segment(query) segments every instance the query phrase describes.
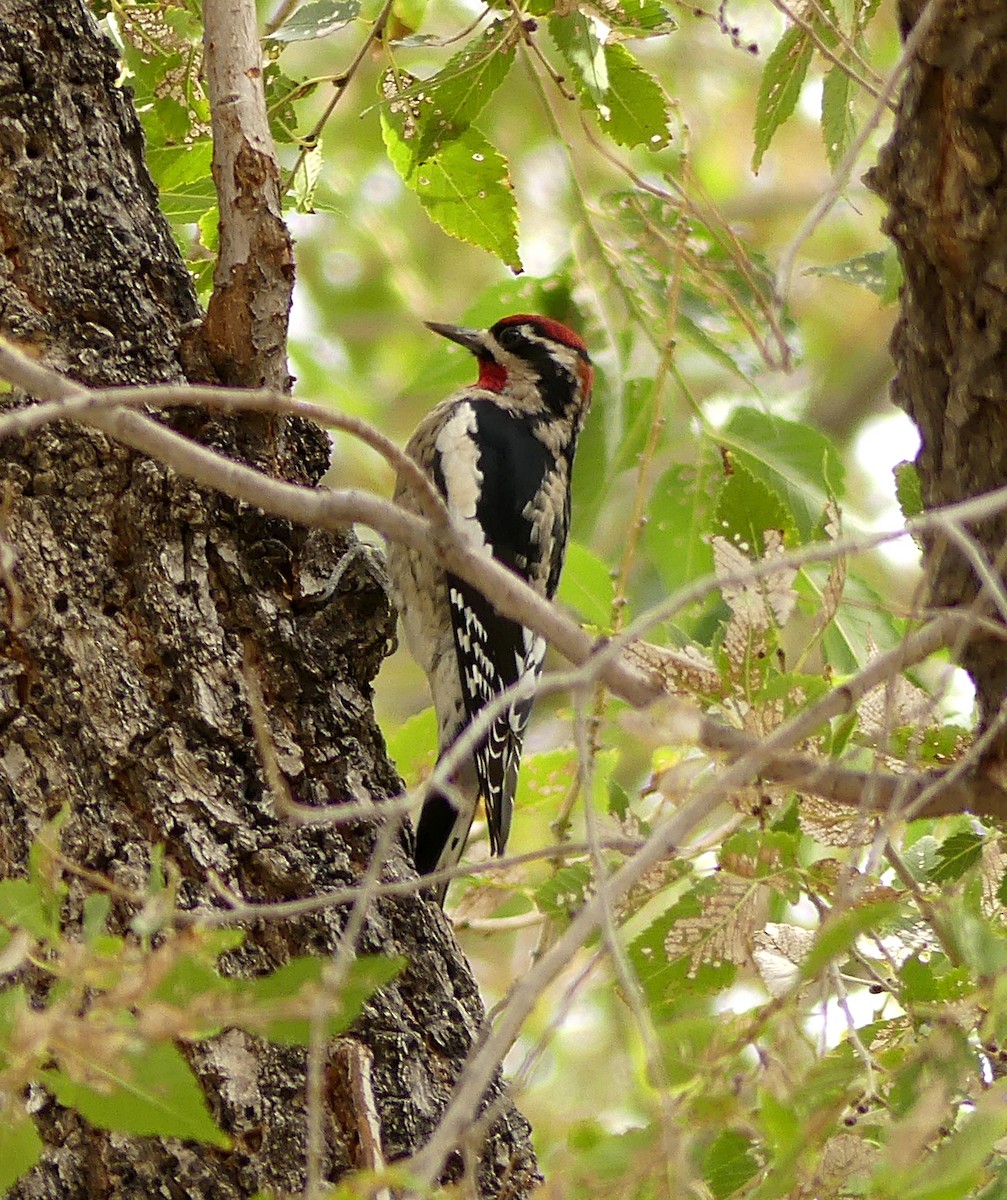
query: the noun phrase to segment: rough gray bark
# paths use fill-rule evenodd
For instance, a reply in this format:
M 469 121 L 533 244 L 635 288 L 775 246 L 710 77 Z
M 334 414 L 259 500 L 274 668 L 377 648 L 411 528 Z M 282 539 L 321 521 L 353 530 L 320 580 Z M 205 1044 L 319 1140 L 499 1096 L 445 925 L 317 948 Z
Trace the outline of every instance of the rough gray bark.
M 20 442 L 0 442 L 4 522 L 0 627 L 0 878 L 22 876 L 35 831 L 64 804 L 71 809 L 62 842 L 69 858 L 129 889 L 143 890 L 153 846 L 162 843 L 181 876 L 180 904 L 215 904 L 208 873 L 250 900 L 304 897 L 354 881 L 366 866 L 374 828 L 297 827 L 278 818 L 262 781 L 241 669 L 245 648 L 252 647 L 280 759 L 296 800 L 312 805 L 355 794 L 390 796 L 399 786 L 372 715 L 370 686 L 394 625 L 380 569 L 365 555 L 354 557 L 331 599 L 318 599 L 352 538 L 300 530 L 190 485 L 159 465 L 74 426 L 54 426 Z M 0 0 L 0 331 L 85 383 L 180 381 L 182 330 L 198 316 L 194 295 L 143 164 L 141 133 L 127 95 L 116 89 L 116 59 L 79 0 Z M 48 1098 L 36 1114 L 48 1152 L 14 1192 L 18 1197 L 243 1197 L 263 1188 L 292 1193 L 304 1185 L 304 1054 L 231 1032 L 192 1051 L 218 1121 L 234 1138 L 233 1150 L 102 1133 Z M 361 938 L 361 950 L 405 955 L 411 967 L 370 1005 L 356 1035 L 371 1049 L 385 1159 L 406 1155 L 430 1132 L 483 1015 L 475 984 L 437 906 L 414 898 L 375 903 Z M 315 483 L 328 464 L 327 440 L 313 425 L 287 423 L 281 440 L 266 425 L 189 416 L 175 423 L 229 453 L 254 458 L 289 478 Z M 332 951 L 346 913 L 330 909 L 308 918 L 258 925 L 229 963 L 235 972 L 263 973 L 297 954 Z M 505 1100 L 478 1167 L 482 1195 L 526 1196 L 537 1178 L 527 1123 Z M 326 1177 L 336 1179 L 355 1162 L 352 1130 L 339 1120 L 346 1103 L 334 1084 L 328 1097 Z M 384 870 L 388 879 L 411 871 L 401 843 Z M 66 919 L 75 920 L 81 896 L 72 894 Z M 115 916 L 124 929 L 131 913 L 121 904 Z
M 905 278 L 900 316 L 891 341 L 896 370 L 891 396 L 917 423 L 923 440 L 917 461 L 927 508 L 992 491 L 1007 483 L 1007 235 L 1007 17 L 1003 0 L 945 0 L 907 75 L 899 103 L 894 132 L 868 182 L 891 206 L 885 227 L 898 246 Z M 1007 688 L 1007 639 L 977 632 L 965 645 L 960 659 L 975 681 L 984 727 L 997 720 Z M 927 538 L 925 559 L 934 605 L 964 605 L 980 592 L 975 567 L 940 535 Z M 972 526 L 973 535 L 1001 579 L 1005 578 L 1006 513 Z M 913 25 L 924 5 L 908 0 L 899 13 L 904 33 Z M 1007 735 L 1002 730 L 992 743 L 991 760 L 1007 757 Z

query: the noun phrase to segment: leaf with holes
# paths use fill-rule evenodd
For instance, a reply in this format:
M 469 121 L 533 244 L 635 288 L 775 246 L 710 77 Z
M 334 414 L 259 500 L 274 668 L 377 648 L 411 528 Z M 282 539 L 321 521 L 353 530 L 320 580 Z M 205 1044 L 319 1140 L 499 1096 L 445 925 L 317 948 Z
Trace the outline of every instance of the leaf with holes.
M 313 0 L 298 8 L 277 30 L 270 35 L 273 40 L 284 42 L 304 41 L 322 38 L 344 27 L 356 18 L 361 10 L 359 0 Z
M 756 110 L 752 170 L 757 174 L 765 153 L 778 129 L 794 112 L 812 58 L 813 44 L 808 34 L 798 26 L 792 26 L 783 36 L 766 61 L 761 80 Z
M 422 163 L 417 163 L 414 152 L 430 97 L 409 93 L 415 81 L 401 74 L 393 78 L 389 72 L 382 81 L 382 91 L 387 103 L 381 115 L 383 137 L 390 161 L 431 218 L 452 236 L 489 251 L 516 272 L 521 270 L 517 241 L 517 209 L 506 161 L 475 128 L 469 128 Z
M 604 105 L 598 107 L 599 122 L 603 130 L 618 144 L 628 147 L 644 146 L 654 152 L 666 147 L 670 141 L 668 104 L 664 92 L 655 78 L 643 68 L 623 45 L 610 43 L 604 46 L 609 86 Z
M 566 63 L 579 93 L 588 99 L 595 108 L 602 110 L 607 103 L 610 82 L 605 49 L 598 22 L 593 18 L 577 10 L 568 15 L 551 17 L 549 23 L 550 33 Z
M 468 129 L 509 73 L 515 57 L 515 38 L 512 21 L 497 20 L 492 23 L 480 37 L 470 42 L 435 75 L 423 82 L 423 87 L 430 100 L 430 109 L 422 116 L 420 133 L 414 151 L 414 160 L 419 164 Z

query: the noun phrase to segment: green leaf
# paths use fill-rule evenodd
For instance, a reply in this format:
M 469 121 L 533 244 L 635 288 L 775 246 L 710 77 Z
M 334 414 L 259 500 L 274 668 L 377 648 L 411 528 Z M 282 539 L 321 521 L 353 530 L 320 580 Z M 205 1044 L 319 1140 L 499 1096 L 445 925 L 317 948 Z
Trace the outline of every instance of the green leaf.
M 795 526 L 794 518 L 781 499 L 779 493 L 771 489 L 739 463 L 735 462 L 729 475 L 722 485 L 718 494 L 714 525 L 717 534 L 737 543 L 761 557 L 765 548 L 765 535 L 769 530 L 793 531 Z
M 664 34 L 672 32 L 677 28 L 677 24 L 665 7 L 656 0 L 605 0 L 604 5 L 598 5 L 605 22 L 613 28 L 637 34 Z M 550 12 L 553 6 L 551 3 L 546 12 Z
M 749 1180 L 759 1170 L 759 1164 L 751 1152 L 754 1143 L 752 1139 L 736 1131 L 727 1129 L 720 1133 L 704 1155 L 702 1169 L 704 1179 L 717 1200 L 730 1196 Z
M 684 1002 L 730 987 L 736 975 L 736 965 L 720 957 L 716 941 L 718 933 L 724 926 L 725 914 L 716 910 L 716 900 L 711 899 L 718 890 L 719 880 L 704 879 L 659 917 L 629 945 L 629 956 L 655 1019 L 662 1021 L 673 1015 Z
M 578 92 L 585 106 L 597 113 L 601 128 L 619 144 L 629 147 L 644 145 L 653 150 L 664 148 L 670 141 L 668 104 L 662 89 L 654 77 L 643 68 L 623 44 L 603 41 L 601 28 L 593 18 L 580 11 L 568 15 L 551 17 L 549 25 L 550 31 L 569 68 Z
M 804 979 L 813 979 L 832 960 L 847 954 L 860 934 L 868 930 L 876 932 L 888 922 L 900 915 L 900 906 L 895 901 L 877 901 L 864 904 L 856 908 L 847 910 L 836 917 L 830 918 L 820 931 L 810 952 L 800 965 Z
M 207 140 L 183 146 L 168 146 L 148 150 L 147 159 L 151 174 L 159 190 L 161 207 L 170 220 L 177 223 L 196 222 L 208 212 L 216 208 L 217 198 L 211 175 L 212 144 Z
M 756 109 L 752 171 L 757 174 L 765 153 L 778 129 L 793 114 L 812 58 L 813 44 L 809 36 L 797 25 L 787 30 L 767 60 L 762 75 Z
M 568 922 L 585 903 L 591 884 L 592 871 L 589 865 L 585 862 L 559 868 L 551 878 L 535 891 L 535 900 L 538 907 L 545 915 Z
M 380 116 L 384 141 L 391 162 L 432 219 L 453 236 L 489 251 L 517 272 L 521 269 L 517 243 L 517 209 L 505 160 L 476 129 L 470 128 L 421 163 L 416 163 L 413 150 L 418 134 L 419 105 L 415 98 L 398 99 L 405 93 L 397 86 L 409 78 L 401 75 L 397 79 L 386 74 L 382 87 L 388 104 Z
M 0 882 L 0 922 L 8 926 L 22 929 L 41 942 L 58 935 L 58 928 L 47 918 L 47 909 L 37 885 L 27 880 L 14 879 Z
M 241 981 L 236 993 L 249 1005 L 242 1024 L 251 1031 L 284 1045 L 307 1045 L 311 1036 L 311 1021 L 305 1016 L 277 1015 L 277 1007 L 290 1011 L 292 1000 L 309 1000 L 321 986 L 324 960 L 309 955 L 292 960 L 271 974 L 251 981 Z M 325 1020 L 325 1037 L 333 1037 L 346 1030 L 356 1019 L 367 1000 L 380 988 L 396 977 L 403 969 L 406 960 L 394 957 L 368 956 L 356 959 L 348 971 L 338 995 L 333 995 Z
M 111 907 L 111 898 L 105 893 L 92 893 L 85 896 L 83 912 L 83 930 L 85 941 L 91 943 L 105 932 L 106 923 Z
M 610 569 L 602 560 L 581 544 L 575 541 L 569 544 L 566 559 L 557 594 L 557 599 L 574 610 L 581 620 L 597 627 L 607 628 L 611 622 L 614 585 Z
M 908 959 L 898 971 L 903 988 L 900 998 L 904 1005 L 915 1004 L 949 1003 L 961 1000 L 974 993 L 975 985 L 966 967 L 953 967 L 945 955 L 933 954 L 924 965 L 916 955 Z
M 420 84 L 428 110 L 422 118 L 420 135 L 414 149 L 414 158 L 417 163 L 424 162 L 429 156 L 468 129 L 507 76 L 514 61 L 516 43 L 512 20 L 495 20 L 479 38 L 469 42 L 435 75 Z
M 74 1108 L 96 1127 L 132 1134 L 194 1139 L 227 1149 L 231 1141 L 216 1124 L 209 1110 L 201 1085 L 179 1050 L 169 1043 L 149 1044 L 137 1043 L 124 1050 L 122 1056 L 114 1059 L 104 1055 L 89 1062 L 78 1053 L 74 1077 L 60 1069 L 43 1070 L 39 1077 L 61 1104 Z M 77 1078 L 82 1068 L 94 1082 L 86 1083 Z
M 711 548 L 704 536 L 712 529 L 717 477 L 708 459 L 704 455 L 696 465 L 675 465 L 668 469 L 655 486 L 648 513 L 648 522 L 644 531 L 644 544 L 667 589 L 673 591 L 699 578 L 713 574 L 713 560 Z
M 628 147 L 645 146 L 654 152 L 666 147 L 670 141 L 668 102 L 658 81 L 640 65 L 625 46 L 617 43 L 609 43 L 603 48 L 610 86 L 604 104 L 598 106 L 601 127 L 618 144 Z
M 837 263 L 820 265 L 808 268 L 805 274 L 821 277 L 833 277 L 848 283 L 863 287 L 880 297 L 885 304 L 890 304 L 897 300 L 902 281 L 901 268 L 895 248 L 891 246 L 884 251 L 872 251 Z
M 585 96 L 600 110 L 605 104 L 610 85 L 605 49 L 598 24 L 595 19 L 579 11 L 575 11 L 568 15 L 551 17 L 549 21 L 550 32 L 561 54 L 567 63 L 579 93 Z
M 436 714 L 431 706 L 398 725 L 392 732 L 386 734 L 386 744 L 389 755 L 408 787 L 413 787 L 430 774 L 437 756 L 437 727 Z
M 929 873 L 929 877 L 933 882 L 942 883 L 959 879 L 965 872 L 980 860 L 985 839 L 980 835 L 966 829 L 952 834 L 939 846 L 937 853 L 937 861 Z
M 843 159 L 856 133 L 851 104 L 852 89 L 850 76 L 841 66 L 835 65 L 827 73 L 823 83 L 821 125 L 827 158 L 831 168 L 835 170 Z
M 33 1121 L 23 1110 L 15 1099 L 9 1096 L 4 1103 L 0 1103 L 0 1195 L 4 1194 L 40 1160 L 44 1147 Z
M 896 496 L 903 515 L 907 520 L 921 515 L 924 510 L 920 475 L 914 463 L 905 461 L 896 465 L 893 469 L 896 486 Z
M 812 540 L 821 527 L 826 502 L 831 498 L 841 497 L 843 491 L 844 469 L 835 448 L 825 435 L 805 425 L 779 418 L 753 408 L 738 408 L 716 439 L 730 451 L 733 459 L 776 493 L 793 516 L 802 542 Z
M 360 0 L 314 0 L 297 9 L 270 37 L 274 40 L 284 42 L 310 40 L 324 37 L 344 27 L 358 16 L 360 11 Z

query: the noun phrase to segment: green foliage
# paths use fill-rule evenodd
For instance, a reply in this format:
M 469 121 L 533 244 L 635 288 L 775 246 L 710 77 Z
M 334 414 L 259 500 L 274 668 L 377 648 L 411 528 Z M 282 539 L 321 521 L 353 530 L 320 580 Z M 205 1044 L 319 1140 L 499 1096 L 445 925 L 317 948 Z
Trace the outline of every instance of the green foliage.
M 231 1144 L 213 1121 L 200 1085 L 184 1057 L 176 1047 L 166 1044 L 131 1043 L 126 1034 L 116 1059 L 100 1061 L 85 1054 L 76 1054 L 67 1071 L 46 1069 L 39 1072 L 38 1078 L 61 1104 L 75 1109 L 95 1126 L 125 1133 L 196 1139 L 226 1149 Z
M 82 927 L 63 924 L 51 899 L 67 892 L 59 864 L 58 839 L 62 816 L 42 829 L 32 849 L 30 879 L 0 881 L 0 956 L 7 975 L 31 961 L 51 982 L 44 992 L 30 997 L 25 986 L 7 984 L 0 997 L 0 1195 L 36 1164 L 43 1146 L 32 1119 L 24 1110 L 22 1093 L 29 1084 L 39 1085 L 98 1127 L 126 1134 L 191 1139 L 226 1149 L 231 1142 L 215 1121 L 183 1047 L 234 1027 L 285 1045 L 308 1045 L 314 1019 L 321 1019 L 326 1036 L 338 1035 L 352 1025 L 366 1000 L 401 971 L 402 962 L 384 958 L 357 958 L 347 962 L 335 987 L 327 982 L 325 961 L 312 957 L 295 958 L 266 976 L 245 980 L 221 971 L 219 959 L 244 941 L 240 931 L 191 928 L 176 933 L 168 923 L 160 928 L 156 950 L 146 937 L 110 935 L 104 925 L 112 906 L 106 893 L 86 894 Z M 158 871 L 152 869 L 149 901 L 163 892 Z M 161 908 L 165 921 L 172 917 L 170 909 Z

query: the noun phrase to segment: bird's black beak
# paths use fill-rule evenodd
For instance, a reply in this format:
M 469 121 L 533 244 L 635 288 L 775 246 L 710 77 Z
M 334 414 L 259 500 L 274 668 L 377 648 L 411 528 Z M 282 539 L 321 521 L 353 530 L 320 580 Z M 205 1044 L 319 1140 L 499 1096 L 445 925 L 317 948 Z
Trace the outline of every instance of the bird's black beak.
M 464 347 L 478 357 L 484 356 L 486 352 L 485 333 L 482 331 L 454 325 L 431 322 L 425 322 L 427 328 L 436 333 Z

